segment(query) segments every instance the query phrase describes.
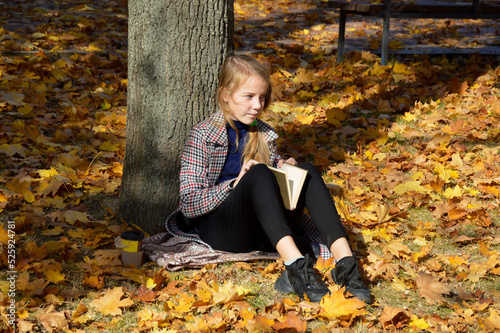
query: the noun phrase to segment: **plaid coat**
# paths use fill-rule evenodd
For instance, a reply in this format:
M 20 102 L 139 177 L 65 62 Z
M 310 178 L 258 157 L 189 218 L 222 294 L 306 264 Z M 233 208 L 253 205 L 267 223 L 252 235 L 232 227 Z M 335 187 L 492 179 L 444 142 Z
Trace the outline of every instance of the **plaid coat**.
M 231 191 L 230 184 L 231 180 L 216 184 L 225 163 L 229 145 L 227 132 L 224 118 L 221 112 L 217 112 L 197 125 L 192 129 L 181 158 L 180 185 L 180 204 L 179 209 L 175 211 L 167 218 L 166 227 L 169 233 L 175 236 L 192 240 L 205 245 L 210 248 L 208 244 L 204 243 L 197 235 L 184 233 L 177 227 L 177 218 L 180 211 L 187 217 L 192 218 L 202 216 L 218 208 L 225 200 Z M 269 145 L 270 151 L 270 161 L 272 165 L 276 166 L 281 157 L 278 153 L 276 140 L 278 136 L 271 126 L 258 119 L 257 124 L 258 130 L 263 133 Z M 308 214 L 303 214 L 301 221 L 313 244 L 317 245 L 319 254 L 327 260 L 331 255 L 326 246 L 321 244 L 320 235 L 314 227 Z
M 218 179 L 224 166 L 228 152 L 228 137 L 222 113 L 218 112 L 194 127 L 191 132 L 181 159 L 180 184 L 180 209 L 186 217 L 192 218 L 204 215 L 218 208 L 225 200 L 231 191 L 230 186 L 231 179 L 216 185 Z M 258 131 L 263 132 L 270 149 L 270 160 L 272 165 L 276 166 L 280 156 L 277 151 L 276 139 L 277 135 L 268 124 L 258 120 L 257 125 Z

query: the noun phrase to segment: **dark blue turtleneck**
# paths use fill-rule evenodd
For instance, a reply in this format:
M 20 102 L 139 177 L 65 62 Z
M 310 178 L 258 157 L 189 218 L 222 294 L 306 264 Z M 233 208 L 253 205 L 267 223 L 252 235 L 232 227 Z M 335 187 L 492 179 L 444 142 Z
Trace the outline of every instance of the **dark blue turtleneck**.
M 236 141 L 237 135 L 235 130 L 228 124 L 226 126 L 228 135 L 229 143 L 228 154 L 223 168 L 218 180 L 218 183 L 228 180 L 236 178 L 239 174 L 242 166 L 242 153 L 244 149 L 245 139 L 248 132 L 249 126 L 242 123 L 238 121 L 233 121 L 238 131 L 239 144 L 237 150 Z

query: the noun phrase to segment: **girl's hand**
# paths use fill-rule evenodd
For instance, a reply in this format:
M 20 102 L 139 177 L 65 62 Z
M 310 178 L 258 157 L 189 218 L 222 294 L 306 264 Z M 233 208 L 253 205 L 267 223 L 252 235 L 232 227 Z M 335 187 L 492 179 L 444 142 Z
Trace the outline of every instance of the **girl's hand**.
M 233 184 L 233 188 L 235 187 L 246 172 L 253 166 L 260 163 L 260 162 L 255 161 L 257 160 L 250 159 L 248 162 L 243 165 L 239 174 Z
M 290 158 L 286 160 L 286 161 L 282 159 L 278 161 L 278 168 L 282 168 L 280 167 L 285 163 L 295 166 L 299 164 L 298 163 L 294 158 Z

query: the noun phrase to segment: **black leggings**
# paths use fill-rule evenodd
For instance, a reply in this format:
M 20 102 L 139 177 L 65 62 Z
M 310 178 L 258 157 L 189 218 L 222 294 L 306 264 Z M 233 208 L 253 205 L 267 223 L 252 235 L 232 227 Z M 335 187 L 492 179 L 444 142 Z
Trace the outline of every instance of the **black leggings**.
M 305 183 L 296 209 L 291 211 L 284 208 L 278 184 L 274 175 L 267 166 L 260 164 L 254 166 L 243 176 L 222 205 L 218 209 L 206 216 L 198 227 L 200 238 L 215 249 L 231 252 L 247 252 L 255 250 L 274 251 L 279 240 L 288 235 L 292 236 L 298 245 L 303 244 L 305 235 L 298 222 L 306 206 L 315 226 L 319 232 L 325 245 L 329 248 L 334 241 L 347 235 L 341 222 L 333 200 L 318 170 L 311 163 L 304 163 L 298 166 L 308 170 L 308 176 Z M 308 248 L 299 247 L 300 250 L 310 252 Z

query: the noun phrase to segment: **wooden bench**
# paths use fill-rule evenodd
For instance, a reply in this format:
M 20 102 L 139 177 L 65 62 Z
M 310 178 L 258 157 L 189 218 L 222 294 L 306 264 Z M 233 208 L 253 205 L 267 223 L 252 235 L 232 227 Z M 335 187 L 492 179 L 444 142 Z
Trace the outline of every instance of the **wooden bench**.
M 500 5 L 486 5 L 483 0 L 470 0 L 466 2 L 442 2 L 432 1 L 400 2 L 396 2 L 389 0 L 384 0 L 383 3 L 359 3 L 343 1 L 335 1 L 329 0 L 328 7 L 340 10 L 339 26 L 338 51 L 338 60 L 342 61 L 344 53 L 346 22 L 347 14 L 354 14 L 368 16 L 383 17 L 383 26 L 381 52 L 381 63 L 387 66 L 389 40 L 390 22 L 391 18 L 421 18 L 444 19 L 496 19 L 500 18 Z

